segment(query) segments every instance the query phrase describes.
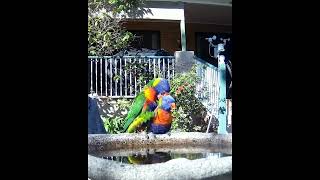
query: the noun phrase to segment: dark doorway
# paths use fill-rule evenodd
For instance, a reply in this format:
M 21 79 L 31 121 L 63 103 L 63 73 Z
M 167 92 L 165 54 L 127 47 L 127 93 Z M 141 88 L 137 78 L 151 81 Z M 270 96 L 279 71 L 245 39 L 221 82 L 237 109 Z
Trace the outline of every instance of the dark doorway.
M 213 58 L 209 55 L 209 44 L 207 40 L 204 38 L 208 38 L 213 36 L 213 35 L 217 36 L 217 39 L 224 38 L 230 38 L 230 40 L 225 47 L 225 51 L 223 54 L 225 55 L 226 59 L 231 61 L 232 57 L 232 34 L 230 33 L 219 33 L 201 32 L 197 32 L 195 33 L 196 41 L 196 53 L 195 51 L 196 56 L 212 64 L 217 67 L 217 59 Z M 213 47 L 211 50 L 211 54 L 213 55 Z

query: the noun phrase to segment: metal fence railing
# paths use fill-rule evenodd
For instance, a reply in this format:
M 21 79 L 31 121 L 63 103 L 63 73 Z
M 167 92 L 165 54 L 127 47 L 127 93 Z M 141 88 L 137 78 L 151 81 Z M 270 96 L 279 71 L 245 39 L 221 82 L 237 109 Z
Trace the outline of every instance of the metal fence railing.
M 118 97 L 129 98 L 133 98 L 140 92 L 144 85 L 152 79 L 156 77 L 161 77 L 166 78 L 170 80 L 174 75 L 175 71 L 174 68 L 175 64 L 175 60 L 174 56 L 148 56 L 144 57 L 138 56 L 124 56 L 120 57 L 106 56 L 102 57 L 90 56 L 88 58 L 88 68 L 89 73 L 88 80 L 88 93 L 97 93 L 98 96 L 103 97 L 117 98 Z
M 154 78 L 161 77 L 171 80 L 175 74 L 175 65 L 176 61 L 174 56 L 148 56 L 144 57 L 140 56 L 122 56 L 122 57 L 106 56 L 102 57 L 90 56 L 88 58 L 88 70 L 89 74 L 88 79 L 88 94 L 95 93 L 98 97 L 119 98 L 134 98 L 143 89 L 144 85 Z M 206 108 L 209 114 L 210 119 L 215 118 L 217 121 L 219 114 L 219 69 L 213 65 L 199 58 L 195 57 L 194 56 L 197 67 L 197 74 L 201 80 L 196 86 L 197 91 L 196 96 Z M 228 128 L 232 124 L 231 120 L 232 112 L 228 106 L 228 110 L 227 114 L 228 118 Z
M 198 76 L 200 77 L 200 81 L 196 87 L 197 89 L 197 97 L 201 100 L 202 104 L 206 107 L 208 111 L 216 117 L 218 117 L 218 111 L 219 91 L 219 83 L 218 72 L 218 68 L 211 64 L 201 59 L 196 57 L 197 71 Z

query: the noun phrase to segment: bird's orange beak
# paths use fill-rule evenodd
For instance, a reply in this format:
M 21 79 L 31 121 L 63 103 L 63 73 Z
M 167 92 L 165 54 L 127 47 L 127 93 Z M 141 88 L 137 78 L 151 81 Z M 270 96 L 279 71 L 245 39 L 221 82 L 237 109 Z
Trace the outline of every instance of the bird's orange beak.
M 171 104 L 171 109 L 176 109 L 176 104 L 174 103 Z

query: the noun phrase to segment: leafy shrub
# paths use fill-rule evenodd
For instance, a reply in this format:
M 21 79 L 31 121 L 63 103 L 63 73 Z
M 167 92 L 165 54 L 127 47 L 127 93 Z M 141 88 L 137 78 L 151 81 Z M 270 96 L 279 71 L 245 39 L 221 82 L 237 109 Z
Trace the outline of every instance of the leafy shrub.
M 106 128 L 107 133 L 112 134 L 117 134 L 121 132 L 119 131 L 121 131 L 124 124 L 124 118 L 120 117 L 116 117 L 112 118 L 108 117 L 102 117 L 102 119 L 104 124 L 105 130 Z
M 204 117 L 206 114 L 206 110 L 199 99 L 196 96 L 196 86 L 200 79 L 196 72 L 196 65 L 194 65 L 190 71 L 185 73 L 176 74 L 174 78 L 170 81 L 171 89 L 170 94 L 174 96 L 176 101 L 177 109 L 173 111 L 174 121 L 173 119 L 172 129 L 178 131 L 188 131 L 186 132 L 195 131 L 204 131 L 207 125 L 204 121 Z M 203 88 L 202 91 L 206 91 Z

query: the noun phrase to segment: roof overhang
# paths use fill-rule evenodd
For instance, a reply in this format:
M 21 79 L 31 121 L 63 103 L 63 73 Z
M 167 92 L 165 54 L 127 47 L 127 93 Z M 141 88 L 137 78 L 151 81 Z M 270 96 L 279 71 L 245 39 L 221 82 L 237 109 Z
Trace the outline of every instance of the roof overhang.
M 232 7 L 232 0 L 146 0 L 149 1 L 154 1 L 171 2 L 182 2 L 187 3 L 202 4 L 217 5 L 221 6 L 225 6 Z
M 143 14 L 143 17 L 133 19 L 167 20 L 180 21 L 182 20 L 188 23 L 212 24 L 224 26 L 232 26 L 232 5 L 224 5 L 230 1 L 222 0 L 179 0 L 181 1 L 173 0 L 165 0 L 167 1 L 159 0 L 148 0 L 145 5 L 151 12 Z

